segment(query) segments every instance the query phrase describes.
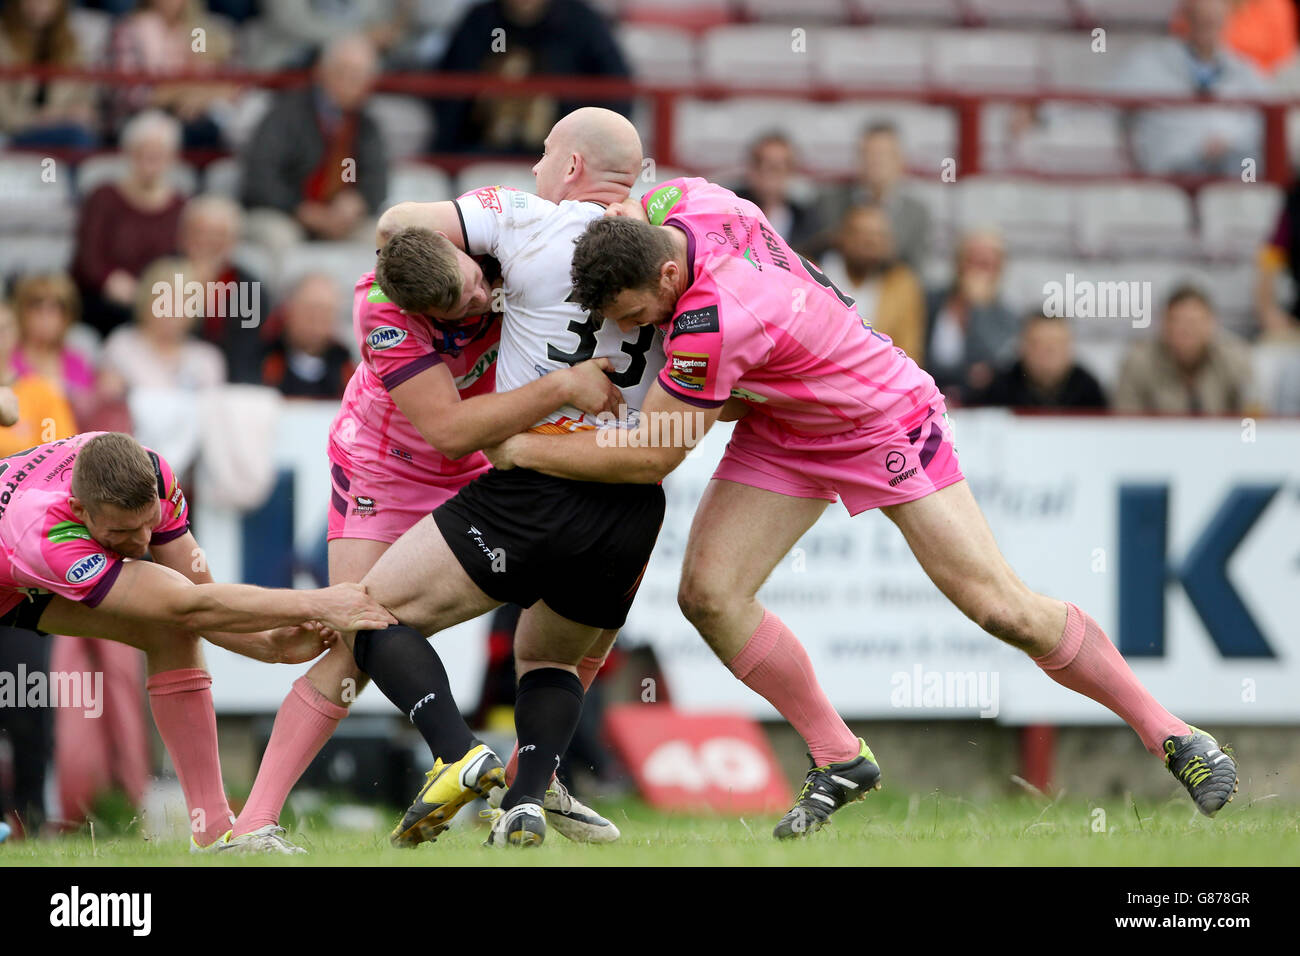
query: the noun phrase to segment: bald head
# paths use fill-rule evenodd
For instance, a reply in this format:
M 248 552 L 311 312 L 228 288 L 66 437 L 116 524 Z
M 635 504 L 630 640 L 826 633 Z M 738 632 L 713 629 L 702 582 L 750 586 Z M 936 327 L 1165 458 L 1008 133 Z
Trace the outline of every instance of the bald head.
M 614 111 L 593 107 L 584 107 L 569 113 L 555 124 L 545 141 L 545 153 L 534 168 L 539 196 L 555 203 L 568 198 L 606 203 L 619 202 L 627 197 L 641 169 L 642 147 L 639 135 L 630 121 Z

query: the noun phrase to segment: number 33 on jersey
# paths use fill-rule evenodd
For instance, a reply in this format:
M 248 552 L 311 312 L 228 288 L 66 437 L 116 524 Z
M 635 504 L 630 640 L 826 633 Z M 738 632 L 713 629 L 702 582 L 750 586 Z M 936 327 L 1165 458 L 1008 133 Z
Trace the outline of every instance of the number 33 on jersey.
M 604 207 L 596 203 L 567 200 L 555 205 L 532 194 L 504 187 L 487 187 L 466 194 L 455 201 L 465 232 L 466 251 L 472 255 L 493 254 L 502 265 L 504 312 L 497 366 L 497 391 L 515 389 L 549 372 L 595 357 L 608 357 L 614 365 L 613 383 L 621 389 L 629 411 L 639 410 L 650 385 L 665 364 L 661 332 L 648 326 L 623 334 L 613 322 L 596 323 L 574 303 L 566 301 L 571 291 L 570 273 L 573 245 L 590 221 L 604 214 Z M 596 426 L 595 420 L 574 408 L 566 406 L 539 422 L 534 428 L 571 430 Z

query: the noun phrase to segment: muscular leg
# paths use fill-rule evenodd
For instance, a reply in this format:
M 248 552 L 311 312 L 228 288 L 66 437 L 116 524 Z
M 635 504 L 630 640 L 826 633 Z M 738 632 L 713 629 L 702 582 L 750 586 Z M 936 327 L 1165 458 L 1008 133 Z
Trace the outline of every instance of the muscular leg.
M 521 677 L 529 671 L 549 667 L 562 669 L 576 675 L 580 660 L 610 632 L 570 621 L 552 610 L 541 600 L 522 613 L 516 630 L 515 649 L 517 676 Z
M 519 756 L 515 777 L 501 804 L 504 811 L 524 802 L 541 804 L 553 776 L 578 724 L 585 689 L 578 676 L 579 665 L 587 651 L 606 633 L 597 628 L 578 624 L 559 615 L 543 602 L 539 601 L 521 614 L 515 637 L 515 651 L 519 681 L 515 712 Z
M 459 759 L 475 742 L 452 696 L 446 672 L 437 653 L 425 636 L 484 613 L 501 604 L 484 594 L 471 580 L 449 548 L 433 518 L 428 515 L 397 539 L 361 580 L 375 600 L 389 609 L 403 623 L 380 631 L 364 631 L 344 636 L 354 653 L 357 665 L 370 675 L 376 685 L 416 725 L 434 755 L 449 762 Z
M 585 694 L 590 688 L 606 659 L 617 637 L 618 631 L 613 629 L 599 631 L 588 647 L 585 654 L 576 664 L 576 673 Z M 518 741 L 506 765 L 506 780 L 508 785 L 513 783 L 517 771 L 518 751 Z M 520 659 L 516 637 L 515 668 L 517 677 L 523 673 L 524 664 Z
M 361 580 L 372 597 L 406 625 L 428 635 L 483 614 L 502 603 L 487 596 L 472 581 L 448 546 L 433 517 L 425 516 L 388 548 Z M 344 635 L 351 647 L 351 637 Z
M 190 812 L 192 837 L 200 846 L 213 842 L 228 830 L 233 818 L 226 798 L 220 769 L 215 716 L 212 705 L 211 678 L 204 667 L 198 634 L 121 616 L 54 596 L 39 621 L 41 631 L 106 639 L 137 647 L 145 652 L 150 702 L 156 724 L 176 770 Z
M 711 480 L 697 510 L 686 549 L 679 595 L 681 610 L 721 660 L 746 684 L 766 699 L 802 734 L 817 766 L 853 758 L 859 751 L 858 741 L 831 706 L 815 677 L 808 656 L 794 634 L 756 599 L 755 595 L 776 565 L 820 516 L 829 502 L 819 499 L 795 498 L 733 482 Z
M 276 824 L 290 792 L 347 713 L 347 708 L 369 681 L 357 666 L 349 648 L 335 644 L 301 677 L 295 681 L 279 710 L 249 798 L 237 819 L 233 834 L 237 837 Z M 328 543 L 330 585 L 360 581 L 389 546 L 388 542 L 365 539 L 336 538 Z
M 1052 679 L 1103 704 L 1125 720 L 1139 734 L 1148 750 L 1160 756 L 1164 738 L 1188 733 L 1187 725 L 1163 709 L 1139 682 L 1118 651 L 1093 620 L 1075 606 L 1031 591 L 1004 560 L 965 480 L 914 501 L 881 509 L 900 529 L 921 566 L 940 590 L 968 617 L 987 632 L 1029 654 Z

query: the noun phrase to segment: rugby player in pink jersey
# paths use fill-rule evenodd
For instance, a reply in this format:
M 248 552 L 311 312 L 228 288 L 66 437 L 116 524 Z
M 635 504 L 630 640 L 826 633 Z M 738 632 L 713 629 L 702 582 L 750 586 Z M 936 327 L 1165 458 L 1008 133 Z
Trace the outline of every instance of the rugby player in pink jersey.
M 210 677 L 203 664 L 199 636 L 236 653 L 268 662 L 300 663 L 316 657 L 333 638 L 312 620 L 342 632 L 392 618 L 355 584 L 314 591 L 274 590 L 214 582 L 189 527 L 187 501 L 167 461 L 122 433 L 86 433 L 35 447 L 0 461 L 0 624 L 42 632 L 101 638 L 139 647 L 146 653 L 151 710 L 182 787 L 192 822 L 191 849 L 227 849 L 233 819 L 222 784 Z
M 796 636 L 755 595 L 776 565 L 833 500 L 840 500 L 852 515 L 877 507 L 898 526 L 922 568 L 944 594 L 985 631 L 1030 655 L 1052 680 L 1096 700 L 1125 720 L 1186 788 L 1201 812 L 1213 816 L 1237 791 L 1236 765 L 1212 738 L 1167 712 L 1144 688 L 1096 622 L 1073 604 L 1033 593 L 1006 563 L 959 469 L 944 402 L 931 377 L 857 313 L 853 302 L 778 236 L 756 206 L 701 178 L 677 179 L 593 222 L 576 245 L 573 261 L 574 301 L 625 330 L 644 325 L 664 326 L 667 362 L 643 408 L 639 434 L 616 446 L 588 434 L 557 436 L 519 435 L 489 453 L 498 468 L 522 467 L 576 480 L 643 482 L 662 479 L 686 457 L 687 444 L 668 429 L 691 419 L 697 441 L 733 398 L 748 405 L 696 512 L 683 565 L 678 604 L 732 673 L 772 703 L 806 739 L 814 765 L 794 806 L 776 826 L 776 837 L 794 837 L 821 827 L 835 810 L 880 785 L 880 769 L 865 742 L 855 737 L 830 705 Z
M 479 449 L 496 443 L 569 404 L 593 415 L 616 407 L 621 396 L 606 376 L 608 359 L 588 360 L 506 392 L 495 393 L 495 364 L 500 338 L 499 316 L 490 310 L 492 289 L 481 264 L 436 232 L 414 227 L 385 241 L 374 272 L 363 275 L 354 289 L 353 327 L 363 360 L 347 386 L 339 414 L 331 426 L 328 450 L 332 484 L 327 539 L 331 583 L 358 582 L 397 538 L 490 467 Z M 299 853 L 277 822 L 288 793 L 320 750 L 368 679 L 345 646 L 337 645 L 295 682 L 279 711 L 250 796 L 235 824 L 232 842 L 266 852 Z M 435 723 L 440 750 L 412 810 L 390 835 L 395 845 L 409 848 L 435 838 L 464 804 L 505 783 L 504 769 L 496 754 L 473 736 L 448 693 L 408 714 L 414 723 Z M 405 312 L 384 291 L 394 271 L 417 277 L 404 291 L 427 304 L 423 312 Z

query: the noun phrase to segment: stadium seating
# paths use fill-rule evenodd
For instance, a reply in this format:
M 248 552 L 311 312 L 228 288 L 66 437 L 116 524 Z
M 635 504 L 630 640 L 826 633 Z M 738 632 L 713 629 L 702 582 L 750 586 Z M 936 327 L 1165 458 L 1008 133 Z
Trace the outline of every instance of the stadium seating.
M 1141 0 L 1137 2 L 1130 0 L 1075 0 L 1086 23 L 1146 28 L 1153 30 L 1162 30 L 1169 23 L 1180 0 Z
M 915 89 L 925 85 L 928 56 L 928 33 L 919 30 L 880 28 L 821 30 L 814 35 L 816 54 L 812 59 L 813 77 L 818 83 L 848 88 L 899 89 Z
M 437 201 L 453 198 L 456 194 L 451 177 L 438 167 L 425 163 L 409 161 L 394 167 L 389 178 L 389 194 L 385 206 L 402 201 Z
M 805 35 L 803 49 L 799 49 L 798 39 L 792 36 L 792 29 L 784 26 L 762 25 L 735 25 L 716 28 L 705 34 L 701 42 L 701 80 L 726 85 L 768 87 L 801 87 L 807 85 L 811 75 L 809 45 L 812 41 Z
M 1012 24 L 1030 24 L 1063 27 L 1073 24 L 1075 15 L 1071 0 L 966 0 L 966 7 L 970 14 L 980 21 L 991 25 Z
M 45 165 L 45 158 L 36 153 L 0 154 L 0 231 L 18 233 L 65 233 L 71 230 L 75 217 L 75 210 L 70 189 L 71 171 L 66 164 L 60 166 L 51 159 L 52 165 Z M 46 182 L 42 175 L 46 169 L 53 169 L 54 182 Z
M 807 25 L 811 23 L 838 23 L 848 19 L 848 5 L 846 0 L 799 0 L 798 4 L 786 0 L 740 0 L 739 7 L 746 19 L 766 21 L 788 22 L 794 25 Z
M 1113 254 L 1140 254 L 1156 248 L 1168 256 L 1189 255 L 1196 251 L 1197 243 L 1193 230 L 1192 205 L 1185 191 L 1168 183 L 1116 181 L 1075 187 L 1078 204 L 1079 248 L 1090 255 Z
M 1040 39 L 1043 71 L 1042 78 L 1045 91 L 1091 92 L 1104 91 L 1112 86 L 1116 61 L 1124 55 L 1116 46 L 1114 37 L 1107 37 L 1106 53 L 1094 51 L 1092 37 L 1089 33 L 1073 32 L 1066 34 L 1046 36 Z
M 730 22 L 732 18 L 731 4 L 727 0 L 625 0 L 618 14 L 624 22 L 669 25 L 695 30 L 703 30 Z
M 946 30 L 936 34 L 932 40 L 931 79 L 938 87 L 955 90 L 979 89 L 989 91 L 1032 92 L 1037 90 L 1042 72 L 1042 59 L 1039 34 L 1023 31 L 981 30 Z
M 21 241 L 15 241 L 7 235 L 0 243 L 0 282 L 13 276 L 25 273 L 44 273 L 65 270 L 71 262 L 74 244 L 72 234 L 52 236 L 32 234 L 24 235 Z
M 1054 184 L 979 176 L 963 179 L 957 192 L 956 221 L 961 231 L 994 225 L 1001 230 L 1010 250 L 1052 254 L 1070 252 L 1075 245 L 1074 224 L 1078 214 L 1074 192 Z
M 1201 247 L 1207 256 L 1226 259 L 1252 258 L 1259 245 L 1271 235 L 1283 200 L 1282 191 L 1271 183 L 1228 183 L 1209 183 L 1198 191 L 1196 207 L 1200 225 Z
M 433 125 L 429 105 L 424 101 L 415 97 L 390 94 L 376 94 L 369 101 L 368 110 L 380 129 L 391 162 L 401 161 L 426 151 L 430 142 Z
M 1122 130 L 1120 111 L 1112 107 L 1046 103 L 1029 113 L 1005 103 L 992 103 L 982 109 L 981 140 L 981 166 L 988 171 L 1020 170 L 1056 174 L 1125 175 L 1133 170 Z M 1017 122 L 1028 122 L 1027 128 L 1018 131 Z
M 919 21 L 948 24 L 958 24 L 963 18 L 960 0 L 849 0 L 849 5 L 855 16 L 875 22 L 914 22 Z
M 531 192 L 536 189 L 536 182 L 531 171 L 533 164 L 525 162 L 516 163 L 485 162 L 467 165 L 461 170 L 457 180 L 456 193 L 458 194 L 481 187 L 495 185 L 505 186 Z
M 670 109 L 674 164 L 636 182 L 634 196 L 675 175 L 705 175 L 732 183 L 742 171 L 748 145 L 759 133 L 780 129 L 792 138 L 804 175 L 795 186 L 808 199 L 814 181 L 843 180 L 856 172 L 860 131 L 871 122 L 888 121 L 898 126 L 911 178 L 906 187 L 932 210 L 931 247 L 924 268 L 927 279 L 946 278 L 959 230 L 996 223 L 1007 236 L 1009 284 L 1031 288 L 1045 261 L 1059 274 L 1065 261 L 1097 275 L 1140 255 L 1162 285 L 1174 271 L 1212 281 L 1227 321 L 1248 321 L 1254 251 L 1273 228 L 1282 195 L 1276 184 L 1224 182 L 1187 185 L 1127 179 L 1134 172 L 1120 108 L 1104 104 L 1047 101 L 1028 108 L 997 94 L 1108 94 L 1117 61 L 1165 30 L 1176 0 L 809 0 L 598 0 L 596 7 L 614 20 L 618 36 L 638 78 L 676 87 L 705 84 L 739 89 L 735 96 L 684 96 L 666 108 L 662 101 L 638 100 L 636 116 L 650 157 L 666 158 L 654 140 L 656 109 Z M 60 159 L 61 188 L 26 190 L 36 154 L 0 154 L 0 232 L 48 236 L 48 243 L 0 254 L 0 264 L 22 263 L 51 254 L 65 260 L 78 197 L 122 172 L 124 157 L 104 152 L 81 160 Z M 431 139 L 431 111 L 421 98 L 381 92 L 370 102 L 391 158 L 389 201 L 444 198 L 488 183 L 535 189 L 529 162 L 474 162 L 455 173 L 420 158 Z M 240 151 L 275 93 L 249 86 L 222 121 L 233 153 L 207 160 L 200 171 L 181 163 L 175 174 L 178 188 L 239 198 Z M 942 96 L 975 92 L 988 97 L 980 107 L 979 176 L 957 168 L 958 182 L 942 181 L 943 163 L 963 156 L 957 105 Z M 92 66 L 106 62 L 113 19 L 104 13 L 77 8 L 70 19 Z M 447 4 L 420 0 L 417 22 L 446 28 L 470 0 Z M 848 95 L 819 99 L 745 94 L 744 88 L 802 88 L 810 85 Z M 310 245 L 328 263 L 348 263 L 347 244 Z M 1300 155 L 1300 106 L 1288 111 L 1288 139 Z M 907 96 L 927 88 L 940 102 L 888 97 L 889 90 Z M 1094 24 L 1105 26 L 1105 52 L 1095 52 Z M 1101 182 L 1073 182 L 1078 177 L 1106 177 Z
M 694 84 L 697 80 L 697 42 L 695 36 L 687 30 L 663 25 L 626 24 L 618 32 L 619 41 L 635 75 L 650 82 L 677 84 Z
M 293 247 L 286 252 L 278 277 L 266 277 L 273 286 L 273 296 L 282 297 L 300 279 L 309 273 L 324 273 L 333 277 L 345 292 L 350 292 L 359 276 L 375 267 L 375 251 L 372 243 L 334 242 L 316 241 L 303 243 Z M 346 294 L 342 298 L 346 309 L 351 309 L 351 296 Z

